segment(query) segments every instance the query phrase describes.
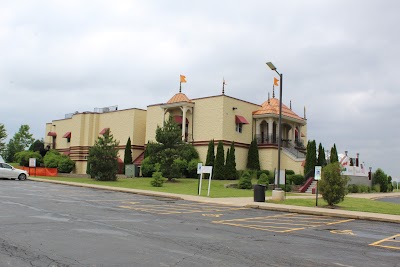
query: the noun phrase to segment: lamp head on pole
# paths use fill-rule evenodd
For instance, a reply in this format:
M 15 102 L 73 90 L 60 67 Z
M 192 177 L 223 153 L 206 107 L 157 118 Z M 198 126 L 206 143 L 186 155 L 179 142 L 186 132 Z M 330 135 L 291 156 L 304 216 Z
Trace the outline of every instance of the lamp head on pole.
M 276 68 L 273 64 L 272 62 L 268 62 L 266 63 L 271 70 L 275 71 L 276 69 Z

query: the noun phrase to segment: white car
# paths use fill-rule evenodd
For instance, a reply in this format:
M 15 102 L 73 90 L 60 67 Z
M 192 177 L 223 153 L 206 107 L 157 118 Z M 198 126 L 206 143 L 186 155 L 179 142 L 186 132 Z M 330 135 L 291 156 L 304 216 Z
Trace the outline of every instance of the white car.
M 0 163 L 0 178 L 17 179 L 22 180 L 26 180 L 27 176 L 28 178 L 28 174 L 26 171 L 19 169 L 17 169 L 10 165 L 6 163 Z

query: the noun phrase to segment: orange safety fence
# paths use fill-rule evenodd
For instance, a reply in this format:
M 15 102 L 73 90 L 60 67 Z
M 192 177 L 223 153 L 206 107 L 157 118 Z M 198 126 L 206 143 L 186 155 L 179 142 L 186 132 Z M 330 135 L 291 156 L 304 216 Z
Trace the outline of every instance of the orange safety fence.
M 56 177 L 58 176 L 58 172 L 57 168 L 50 168 L 38 167 L 34 168 L 28 167 L 19 167 L 22 169 L 26 171 L 27 171 L 30 176 L 49 176 Z

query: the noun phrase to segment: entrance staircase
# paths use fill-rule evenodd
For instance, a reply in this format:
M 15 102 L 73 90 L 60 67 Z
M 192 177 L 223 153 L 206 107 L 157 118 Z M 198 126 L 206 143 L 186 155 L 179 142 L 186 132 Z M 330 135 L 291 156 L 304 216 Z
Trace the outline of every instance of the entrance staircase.
M 316 187 L 317 181 L 315 180 L 313 180 L 311 184 L 310 184 L 305 192 L 306 193 L 310 193 L 310 194 L 314 193 L 311 191 Z

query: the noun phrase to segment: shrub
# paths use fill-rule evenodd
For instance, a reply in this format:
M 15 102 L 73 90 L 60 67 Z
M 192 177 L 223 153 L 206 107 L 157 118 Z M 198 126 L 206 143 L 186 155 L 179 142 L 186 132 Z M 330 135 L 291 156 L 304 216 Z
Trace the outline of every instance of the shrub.
M 287 170 L 285 171 L 286 175 L 293 175 L 296 173 L 292 170 Z
M 24 151 L 16 153 L 15 157 L 15 161 L 18 162 L 20 166 L 30 167 L 29 166 L 29 159 L 32 158 L 36 158 L 36 166 L 40 166 L 40 165 L 43 161 L 42 157 L 39 152 L 29 151 Z
M 249 172 L 247 171 L 243 173 L 243 174 L 240 178 L 238 184 L 238 188 L 241 189 L 252 189 L 251 177 Z
M 58 167 L 57 167 L 59 172 L 62 173 L 70 173 L 73 169 L 75 166 L 75 162 L 70 159 L 69 157 L 65 156 L 61 156 L 61 159 L 59 161 Z
M 269 183 L 269 178 L 267 174 L 265 173 L 261 173 L 261 174 L 258 180 L 258 184 L 264 185 L 268 185 Z
M 43 160 L 44 160 L 44 166 L 47 168 L 57 168 L 59 163 L 60 157 L 60 155 L 52 152 L 48 152 L 45 156 Z
M 197 167 L 198 163 L 201 163 L 201 160 L 199 159 L 192 159 L 187 165 L 187 177 L 193 178 L 197 178 L 198 176 L 197 171 Z
M 371 191 L 374 192 L 381 192 L 380 185 L 379 184 L 375 184 L 374 186 L 373 184 Z
M 348 180 L 349 180 L 347 176 L 341 176 L 341 167 L 339 163 L 335 162 L 329 164 L 323 168 L 322 173 L 322 178 L 319 183 L 319 188 L 323 198 L 331 206 L 340 202 L 343 201 L 345 196 L 347 192 L 347 184 Z
M 366 185 L 359 185 L 359 192 L 362 193 L 369 193 L 370 191 L 370 187 Z
M 155 170 L 155 166 L 154 165 L 151 161 L 150 157 L 146 157 L 142 162 L 141 167 L 142 176 L 145 177 L 152 177 L 153 174 Z
M 171 168 L 172 175 L 175 177 L 180 178 L 183 176 L 183 172 L 187 169 L 188 164 L 186 160 L 178 158 L 174 160 L 170 168 Z
M 305 178 L 304 176 L 299 174 L 294 174 L 296 175 L 292 175 L 291 179 L 292 179 L 293 184 L 298 185 L 303 185 L 305 182 Z
M 284 191 L 287 192 L 291 192 L 291 186 L 287 184 L 286 185 L 282 185 L 278 186 Z
M 153 187 L 162 187 L 165 180 L 162 176 L 162 173 L 158 171 L 153 173 L 151 182 L 150 182 Z
M 262 173 L 263 175 L 263 173 L 267 175 L 268 177 L 270 175 L 270 171 L 268 170 L 259 170 L 258 172 L 257 170 L 257 174 L 258 180 L 260 177 Z
M 350 184 L 349 186 L 348 184 L 348 192 L 351 193 L 359 193 L 360 191 L 360 187 L 359 189 L 358 185 L 354 184 Z

